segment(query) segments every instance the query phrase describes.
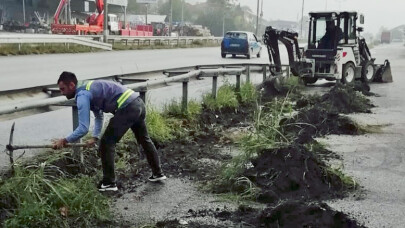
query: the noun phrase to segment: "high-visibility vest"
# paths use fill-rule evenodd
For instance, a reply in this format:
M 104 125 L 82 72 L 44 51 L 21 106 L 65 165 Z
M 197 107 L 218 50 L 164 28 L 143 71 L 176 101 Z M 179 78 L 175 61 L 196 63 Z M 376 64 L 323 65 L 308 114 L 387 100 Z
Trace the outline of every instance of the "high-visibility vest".
M 125 92 L 120 95 L 120 96 L 117 100 L 117 109 L 119 109 L 130 96 L 130 95 L 135 92 L 134 91 L 130 89 L 127 89 Z M 86 90 L 89 91 L 90 91 L 91 83 L 92 85 L 93 81 L 88 81 L 90 82 L 87 82 L 86 86 Z

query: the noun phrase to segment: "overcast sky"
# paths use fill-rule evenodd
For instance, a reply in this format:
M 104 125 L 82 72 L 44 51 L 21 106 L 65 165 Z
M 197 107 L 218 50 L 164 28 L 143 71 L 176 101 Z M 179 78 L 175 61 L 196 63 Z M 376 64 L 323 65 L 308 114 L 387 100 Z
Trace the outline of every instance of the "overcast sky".
M 364 32 L 369 32 L 373 34 L 376 34 L 382 26 L 391 29 L 400 25 L 405 24 L 405 0 L 304 0 L 304 15 L 308 15 L 308 12 L 313 11 L 331 11 L 335 10 L 340 11 L 356 11 L 362 13 L 365 17 Z M 263 18 L 270 20 L 291 20 L 295 21 L 301 17 L 301 12 L 303 0 L 263 0 Z M 235 0 L 238 1 L 243 5 L 249 6 L 253 12 L 257 12 L 257 0 Z M 206 0 L 185 0 L 192 2 L 203 2 Z
M 405 0 L 304 0 L 304 15 L 308 15 L 308 12 L 313 11 L 331 11 L 335 10 L 340 11 L 356 11 L 362 13 L 365 17 L 364 31 L 373 33 L 374 35 L 383 26 L 389 29 L 391 29 L 400 25 L 405 24 Z M 285 20 L 296 20 L 301 17 L 301 13 L 303 0 L 263 0 L 263 16 L 265 19 L 278 20 L 276 19 Z M 257 0 L 237 0 L 243 5 L 248 5 L 255 13 L 257 10 Z

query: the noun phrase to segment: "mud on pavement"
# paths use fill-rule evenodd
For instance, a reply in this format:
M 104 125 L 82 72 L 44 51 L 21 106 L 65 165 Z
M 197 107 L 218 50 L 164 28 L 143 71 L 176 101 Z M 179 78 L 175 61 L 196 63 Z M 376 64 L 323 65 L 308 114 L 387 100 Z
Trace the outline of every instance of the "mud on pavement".
M 249 227 L 364 227 L 348 215 L 332 210 L 322 200 L 345 196 L 347 192 L 354 191 L 357 186 L 353 183 L 345 184 L 338 172 L 331 172 L 328 166 L 324 161 L 325 157 L 336 156 L 333 152 L 318 147 L 315 152 L 307 147 L 308 143 L 315 143 L 312 138 L 330 134 L 361 134 L 362 130 L 349 118 L 339 115 L 339 113 L 368 112 L 373 106 L 361 91 L 340 84 L 332 88 L 330 92 L 322 96 L 311 97 L 297 96 L 304 97 L 296 102 L 295 109 L 299 111 L 297 115 L 283 121 L 281 128 L 283 133 L 294 139 L 290 144 L 278 148 L 260 151 L 257 157 L 251 160 L 241 176 L 248 179 L 258 190 L 255 198 L 252 202 L 234 203 L 214 200 L 207 201 L 211 196 L 198 190 L 193 183 L 206 185 L 217 180 L 221 167 L 232 159 L 232 153 L 223 153 L 228 149 L 233 147 L 227 139 L 227 130 L 236 126 L 247 128 L 253 121 L 254 106 L 243 106 L 237 109 L 224 109 L 216 112 L 204 110 L 199 119 L 201 132 L 193 132 L 187 141 L 175 141 L 165 145 L 160 145 L 163 168 L 171 180 L 166 185 L 165 191 L 177 192 L 178 196 L 172 196 L 167 205 L 173 204 L 172 198 L 178 198 L 177 205 L 172 205 L 172 211 L 166 211 L 166 216 L 159 215 L 159 210 L 152 207 L 164 207 L 164 203 L 152 203 L 150 208 L 151 218 L 159 221 L 153 224 L 157 227 L 232 227 L 236 226 Z M 238 192 L 237 188 L 231 190 L 225 186 L 216 185 L 210 191 L 216 193 Z M 198 197 L 188 195 L 192 189 L 197 190 Z M 142 199 L 152 201 L 146 192 Z M 139 209 L 134 208 L 133 217 Z M 156 195 L 157 199 L 165 200 Z M 176 181 L 180 186 L 175 186 Z M 165 195 L 170 193 L 160 193 Z
M 232 128 L 250 130 L 256 109 L 256 105 L 243 105 L 235 109 L 223 109 L 219 111 L 204 110 L 198 120 L 198 129 L 188 129 L 187 137 L 166 143 L 156 142 L 161 158 L 162 168 L 169 179 L 162 183 L 147 183 L 149 168 L 146 161 L 141 159 L 140 153 L 125 153 L 138 150 L 131 140 L 125 140 L 117 147 L 117 159 L 125 155 L 130 166 L 127 170 L 117 170 L 119 193 L 112 195 L 114 218 L 110 223 L 98 226 L 129 227 L 137 227 L 147 224 L 153 227 L 310 227 L 364 227 L 348 215 L 333 210 L 323 203 L 322 200 L 338 197 L 344 197 L 347 192 L 355 190 L 356 184 L 349 185 L 343 181 L 340 173 L 331 171 L 324 161 L 325 157 L 336 156 L 331 151 L 309 145 L 315 145 L 313 138 L 329 134 L 361 134 L 362 130 L 352 121 L 339 113 L 369 112 L 372 105 L 368 99 L 353 88 L 338 84 L 328 93 L 322 96 L 305 96 L 301 94 L 296 95 L 299 99 L 292 103 L 297 114 L 282 120 L 279 131 L 292 140 L 288 143 L 274 148 L 259 151 L 246 165 L 240 176 L 247 183 L 251 183 L 256 192 L 250 201 L 236 201 L 222 200 L 212 193 L 240 193 L 245 190 L 226 186 L 216 185 L 222 168 L 231 161 L 237 151 L 229 133 Z M 74 160 L 55 161 L 55 165 L 74 175 L 83 173 L 94 176 L 101 167 L 95 152 L 88 152 L 85 166 L 76 164 Z M 4 203 L 2 207 L 13 207 Z

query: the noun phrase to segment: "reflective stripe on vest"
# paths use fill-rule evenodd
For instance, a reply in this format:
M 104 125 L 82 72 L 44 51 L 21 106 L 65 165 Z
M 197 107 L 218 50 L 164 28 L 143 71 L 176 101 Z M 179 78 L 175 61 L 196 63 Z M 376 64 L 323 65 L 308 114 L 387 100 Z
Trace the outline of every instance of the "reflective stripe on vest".
M 86 85 L 86 90 L 89 91 L 90 91 L 90 87 L 93 82 L 94 81 L 89 81 Z
M 119 97 L 117 101 L 118 107 L 119 109 L 125 101 L 129 98 L 132 93 L 134 93 L 134 91 L 130 89 L 127 90 Z
M 132 93 L 134 93 L 134 91 L 130 89 L 128 89 L 118 98 L 117 103 L 119 109 L 125 101 L 129 98 Z M 90 91 L 90 87 L 93 82 L 94 81 L 89 81 L 86 85 L 86 90 Z

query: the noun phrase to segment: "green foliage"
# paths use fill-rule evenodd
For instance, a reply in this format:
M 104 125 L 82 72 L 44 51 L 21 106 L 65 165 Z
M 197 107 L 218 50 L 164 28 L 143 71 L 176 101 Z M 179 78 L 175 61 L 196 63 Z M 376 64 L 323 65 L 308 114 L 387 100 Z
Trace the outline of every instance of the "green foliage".
M 191 21 L 192 15 L 192 11 L 191 13 L 190 9 L 192 6 L 186 3 L 182 6 L 183 0 L 172 0 L 172 18 L 173 22 L 181 22 L 182 12 L 183 14 L 183 20 L 186 21 Z M 159 5 L 158 13 L 164 15 L 170 15 L 170 1 L 161 1 Z
M 215 99 L 212 95 L 213 94 L 208 94 L 204 95 L 203 100 L 203 102 L 208 109 L 213 110 L 219 110 L 223 108 L 235 108 L 239 106 L 239 104 L 235 90 L 234 86 L 231 85 L 227 83 L 226 83 L 218 89 L 217 96 Z
M 214 36 L 223 36 L 223 24 L 225 30 L 224 32 L 232 30 L 254 31 L 254 25 L 246 21 L 244 17 L 245 13 L 243 9 L 239 5 L 234 5 L 232 1 L 210 1 L 203 7 L 207 7 L 202 9 L 197 14 L 195 22 L 196 24 L 200 24 L 204 26 L 209 28 Z
M 344 188 L 349 189 L 355 189 L 359 186 L 358 185 L 355 180 L 351 177 L 343 173 L 342 169 L 340 168 L 338 168 L 326 167 L 325 170 L 328 176 L 334 176 L 338 178 L 341 182 Z
M 109 216 L 109 208 L 108 199 L 102 195 L 98 193 L 93 180 L 89 177 L 84 177 L 72 179 L 62 178 L 58 180 L 55 171 L 56 167 L 42 163 L 38 166 L 21 167 L 15 166 L 15 175 L 2 183 L 0 189 L 0 195 L 2 199 L 10 199 L 11 205 L 14 209 L 10 218 L 5 221 L 4 227 L 21 227 L 21 225 L 28 227 L 57 227 L 68 226 L 70 220 L 66 218 L 80 218 L 74 221 L 74 225 L 80 227 L 87 227 L 91 226 L 95 220 L 108 220 Z
M 187 108 L 186 112 L 183 111 L 181 102 L 176 100 L 172 100 L 170 103 L 165 105 L 163 113 L 168 116 L 183 118 L 190 120 L 194 118 L 201 113 L 202 109 L 202 105 L 198 102 L 194 100 L 192 100 L 188 101 Z
M 96 49 L 94 49 L 90 47 L 72 44 L 68 46 L 61 44 L 49 44 L 43 45 L 27 44 L 21 45 L 21 49 L 19 51 L 19 48 L 17 44 L 7 44 L 3 45 L 0 45 L 0 55 L 4 56 L 11 55 L 21 55 L 38 54 L 42 54 L 65 53 L 75 53 L 90 52 L 99 51 Z
M 147 108 L 146 122 L 149 134 L 153 139 L 158 141 L 161 142 L 165 142 L 169 141 L 174 138 L 172 132 L 172 130 L 168 124 L 167 120 L 155 109 L 149 106 Z
M 246 136 L 241 142 L 240 144 L 243 149 L 249 153 L 256 153 L 265 149 L 270 149 L 275 148 L 283 144 L 290 142 L 288 138 L 281 133 L 281 123 L 285 117 L 289 115 L 292 111 L 292 107 L 288 97 L 288 96 L 281 100 L 275 99 L 271 102 L 265 106 L 259 106 L 255 113 L 254 127 L 251 134 Z
M 232 159 L 230 163 L 224 166 L 216 183 L 214 184 L 214 188 L 221 189 L 225 191 L 237 192 L 242 196 L 246 198 L 254 197 L 257 192 L 254 185 L 241 175 L 246 168 L 251 165 L 250 162 L 253 158 L 257 157 L 258 153 L 265 149 L 270 149 L 277 148 L 290 142 L 290 140 L 280 132 L 282 119 L 292 110 L 288 95 L 285 99 L 281 100 L 276 99 L 265 106 L 260 106 L 256 112 L 254 126 L 249 134 L 243 137 L 239 143 L 241 150 L 239 154 Z
M 257 100 L 258 96 L 258 92 L 255 87 L 252 83 L 245 83 L 241 85 L 240 92 L 241 103 L 246 104 L 251 103 L 255 103 Z

